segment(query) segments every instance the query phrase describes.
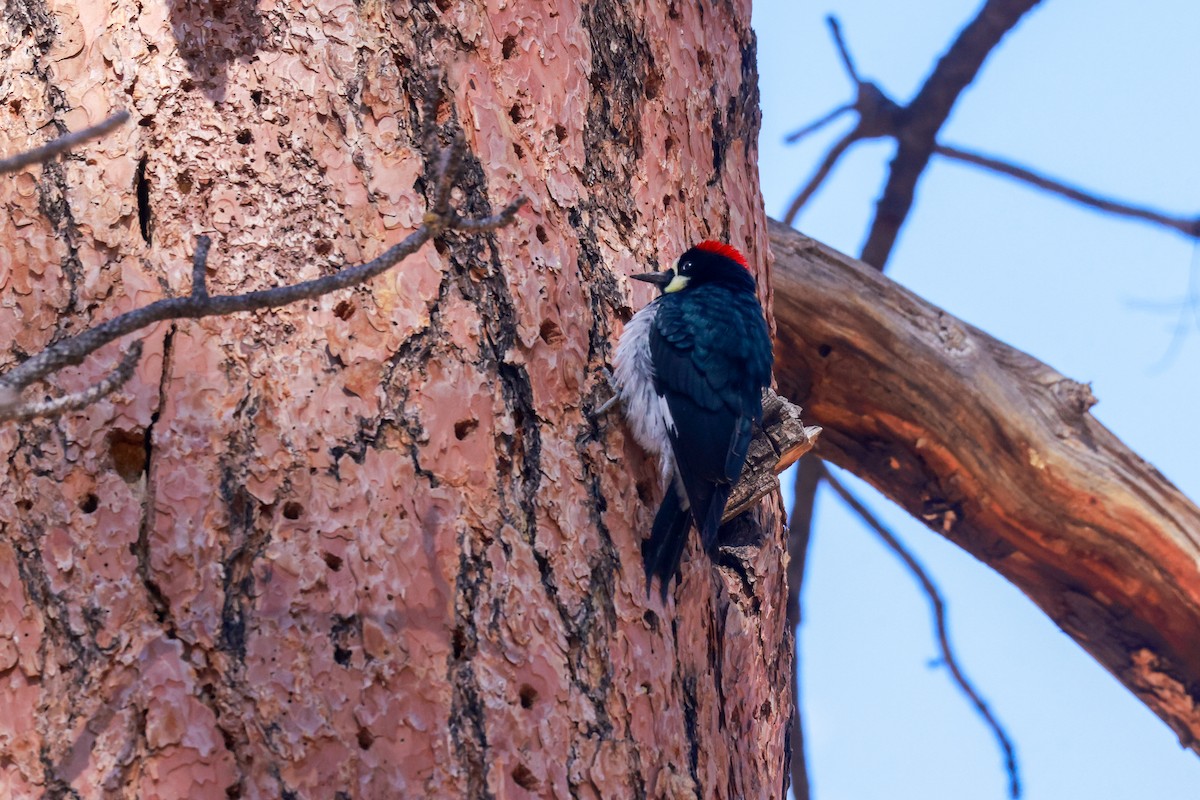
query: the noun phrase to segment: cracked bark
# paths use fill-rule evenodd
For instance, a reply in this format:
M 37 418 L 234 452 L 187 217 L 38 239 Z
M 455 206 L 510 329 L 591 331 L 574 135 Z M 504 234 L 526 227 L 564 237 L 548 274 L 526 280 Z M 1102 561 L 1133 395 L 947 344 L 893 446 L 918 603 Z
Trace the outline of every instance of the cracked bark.
M 624 277 L 671 260 L 697 238 L 726 237 L 756 259 L 765 302 L 771 299 L 756 170 L 757 94 L 747 6 L 640 8 L 612 1 L 477 12 L 455 6 L 300 3 L 256 12 L 247 27 L 234 7 L 170 2 L 163 12 L 122 0 L 107 11 L 64 2 L 8 3 L 0 43 L 11 67 L 10 102 L 0 108 L 5 151 L 102 119 L 113 97 L 128 103 L 134 123 L 0 184 L 5 213 L 0 270 L 8 367 L 84 326 L 192 287 L 188 256 L 198 233 L 213 236 L 208 278 L 214 295 L 292 283 L 367 261 L 421 223 L 430 174 L 420 152 L 426 82 L 437 67 L 448 90 L 432 126 L 441 138 L 462 130 L 469 149 L 457 203 L 464 213 L 486 214 L 522 192 L 532 199 L 517 226 L 479 236 L 448 234 L 371 284 L 287 308 L 148 328 L 141 364 L 118 392 L 66 417 L 0 427 L 8 474 L 0 500 L 0 676 L 14 712 L 0 723 L 8 763 L 0 794 L 136 797 L 315 797 L 486 796 L 770 796 L 781 787 L 790 697 L 778 499 L 759 500 L 735 525 L 738 536 L 714 566 L 694 547 L 668 606 L 646 597 L 638 549 L 658 501 L 654 470 L 616 418 L 588 418 L 607 388 L 600 374 L 624 320 L 651 297 Z M 66 392 L 94 383 L 104 354 L 55 378 Z

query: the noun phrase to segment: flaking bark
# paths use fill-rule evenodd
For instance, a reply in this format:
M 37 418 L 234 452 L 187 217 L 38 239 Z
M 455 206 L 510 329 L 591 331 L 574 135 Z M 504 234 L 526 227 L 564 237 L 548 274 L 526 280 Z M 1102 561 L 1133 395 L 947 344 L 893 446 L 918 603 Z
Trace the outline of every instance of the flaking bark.
M 532 200 L 513 227 L 478 236 L 449 234 L 367 285 L 270 311 L 159 323 L 144 333 L 142 361 L 121 390 L 58 419 L 0 426 L 6 473 L 0 500 L 0 672 L 9 711 L 0 722 L 6 760 L 0 795 L 104 797 L 761 797 L 782 793 L 790 650 L 783 605 L 781 507 L 773 497 L 739 518 L 758 544 L 728 549 L 716 567 L 694 549 L 668 607 L 647 600 L 638 551 L 655 505 L 654 471 L 615 419 L 591 421 L 620 321 L 650 298 L 629 288 L 624 276 L 669 261 L 698 238 L 726 238 L 753 257 L 768 301 L 766 232 L 756 176 L 757 92 L 748 4 L 511 3 L 490 10 L 458 3 L 30 3 L 5 6 L 0 151 L 17 153 L 128 107 L 135 123 L 0 183 L 6 223 L 0 248 L 0 334 L 10 345 L 4 370 L 80 330 L 167 296 L 187 297 L 193 280 L 189 255 L 199 233 L 213 236 L 206 291 L 211 298 L 296 283 L 366 262 L 419 227 L 434 190 L 420 144 L 428 119 L 420 104 L 438 70 L 447 95 L 431 125 L 443 143 L 461 132 L 468 147 L 455 207 L 483 218 L 522 193 Z M 55 388 L 67 394 L 98 384 L 112 356 L 59 372 Z

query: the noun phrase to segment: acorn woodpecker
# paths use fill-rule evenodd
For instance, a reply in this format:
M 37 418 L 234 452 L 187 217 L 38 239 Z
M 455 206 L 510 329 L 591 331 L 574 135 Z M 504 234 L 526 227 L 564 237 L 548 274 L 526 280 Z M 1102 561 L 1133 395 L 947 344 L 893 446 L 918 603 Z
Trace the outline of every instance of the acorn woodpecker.
M 667 271 L 630 276 L 659 286 L 661 295 L 632 317 L 622 333 L 615 355 L 615 385 L 634 437 L 645 450 L 658 456 L 665 495 L 642 549 L 648 593 L 654 576 L 658 576 L 664 602 L 671 579 L 677 575 L 691 522 L 695 523 L 705 550 L 712 557 L 718 548 L 717 536 L 727 499 L 742 470 L 755 427 L 762 419 L 761 390 L 770 383 L 773 357 L 771 340 L 745 257 L 730 245 L 706 240 L 681 255 Z

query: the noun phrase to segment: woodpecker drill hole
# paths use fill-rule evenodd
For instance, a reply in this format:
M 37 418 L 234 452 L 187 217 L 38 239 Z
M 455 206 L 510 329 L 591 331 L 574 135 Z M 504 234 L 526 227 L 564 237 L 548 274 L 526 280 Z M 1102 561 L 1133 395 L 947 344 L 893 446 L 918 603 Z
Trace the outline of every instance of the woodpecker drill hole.
M 544 320 L 539 329 L 539 336 L 543 342 L 549 345 L 554 345 L 565 338 L 558 324 L 550 320 Z
M 535 227 L 535 233 L 536 237 L 541 244 L 546 244 L 548 241 L 548 235 L 544 227 L 540 224 Z
M 476 419 L 464 419 L 455 423 L 454 430 L 455 437 L 460 441 L 464 440 L 468 436 L 479 427 L 479 421 Z
M 175 179 L 176 185 L 181 194 L 189 194 L 193 188 L 193 180 L 189 171 L 185 170 L 177 174 Z
M 517 44 L 514 36 L 510 34 L 503 39 L 502 46 L 502 57 L 506 60 L 512 57 L 515 52 Z
M 334 652 L 334 661 L 343 667 L 349 665 L 351 658 L 351 651 L 348 649 L 340 647 L 335 647 Z
M 303 513 L 303 506 L 299 503 L 295 501 L 287 501 L 283 507 L 283 514 L 286 519 L 293 520 L 299 519 Z
M 366 728 L 360 727 L 357 732 L 357 742 L 361 750 L 369 750 L 373 743 L 375 738 Z
M 523 764 L 518 764 L 513 770 L 511 774 L 514 781 L 525 790 L 532 791 L 537 788 L 538 782 L 536 778 L 528 768 Z
M 565 141 L 567 137 L 567 130 L 565 126 L 560 123 L 554 126 L 555 135 L 558 142 L 561 143 Z
M 524 119 L 519 104 L 515 104 L 510 108 L 509 115 L 513 123 L 519 123 Z
M 86 514 L 93 514 L 98 508 L 98 498 L 94 493 L 89 493 L 80 503 L 80 510 Z
M 521 686 L 519 693 L 519 697 L 520 705 L 525 709 L 531 709 L 538 697 L 538 692 L 531 686 L 526 684 Z
M 244 145 L 251 143 L 253 139 L 252 133 L 247 129 L 240 130 L 236 136 L 237 142 Z
M 324 552 L 322 557 L 327 566 L 331 571 L 336 572 L 340 571 L 344 562 L 342 558 L 332 553 Z
M 321 239 L 314 245 L 314 249 L 317 254 L 323 256 L 328 255 L 332 249 L 332 243 L 326 239 Z
M 110 455 L 114 468 L 125 482 L 131 484 L 137 482 L 146 470 L 148 459 L 148 448 L 144 431 L 117 430 L 110 433 L 107 437 Z
M 348 321 L 356 313 L 356 307 L 350 301 L 344 300 L 337 303 L 334 307 L 333 312 L 335 316 L 344 321 Z

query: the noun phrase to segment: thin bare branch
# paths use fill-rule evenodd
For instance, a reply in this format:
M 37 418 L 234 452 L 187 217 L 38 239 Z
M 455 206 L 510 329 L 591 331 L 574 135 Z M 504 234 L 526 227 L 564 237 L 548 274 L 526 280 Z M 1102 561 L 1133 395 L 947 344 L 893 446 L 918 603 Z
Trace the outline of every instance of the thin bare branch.
M 842 114 L 855 109 L 854 104 L 846 104 L 833 110 L 824 116 L 809 124 L 787 135 L 784 140 L 786 144 L 793 144 L 799 141 L 830 123 Z
M 1169 228 L 1192 238 L 1200 238 L 1200 217 L 1189 218 L 1174 216 L 1142 206 L 1138 206 L 1100 196 L 1008 161 L 947 145 L 936 145 L 935 152 L 940 155 L 974 165 L 1028 184 L 1048 192 L 1062 196 L 1081 204 L 1107 213 L 1141 220 Z
M 207 281 L 207 262 L 211 241 L 209 235 L 203 234 L 198 237 L 193 257 L 193 267 L 191 293 L 191 297 L 203 299 L 208 297 Z
M 932 607 L 936 635 L 943 660 L 957 686 L 968 698 L 977 712 L 991 730 L 1002 752 L 1009 781 L 1009 790 L 1011 798 L 1020 798 L 1021 791 L 1015 750 L 1011 740 L 988 706 L 966 676 L 953 653 L 947 628 L 945 604 L 940 592 L 924 568 L 891 531 L 848 489 L 821 463 L 822 476 L 839 496 L 863 521 L 901 560 L 920 584 Z
M 844 66 L 851 80 L 857 85 L 863 82 L 859 76 L 856 67 L 843 38 L 839 22 L 835 16 L 830 15 L 825 19 L 828 25 Z
M 821 164 L 808 182 L 792 200 L 782 220 L 786 225 L 792 225 L 799 212 L 828 176 L 836 163 L 849 147 L 861 137 L 857 127 L 841 138 L 826 154 Z
M 20 393 L 30 385 L 65 367 L 78 364 L 101 347 L 126 335 L 165 320 L 218 316 L 247 311 L 275 308 L 363 283 L 386 271 L 445 231 L 456 230 L 474 234 L 491 231 L 511 223 L 527 198 L 519 197 L 496 214 L 478 219 L 462 218 L 450 206 L 451 192 L 466 150 L 465 141 L 457 135 L 449 145 L 438 153 L 432 184 L 432 202 L 420 227 L 374 260 L 336 273 L 300 283 L 234 295 L 209 296 L 205 279 L 210 241 L 207 236 L 199 236 L 194 254 L 191 293 L 186 296 L 165 298 L 121 315 L 72 337 L 56 342 L 0 377 L 0 420 L 19 418 L 14 409 L 27 408 L 19 403 Z M 426 98 L 425 109 L 436 108 L 436 102 Z M 68 404 L 58 413 L 75 407 Z M 36 416 L 48 416 L 40 411 Z
M 119 111 L 96 125 L 57 138 L 40 147 L 20 153 L 0 161 L 0 174 L 15 172 L 29 165 L 46 161 L 77 146 L 83 142 L 102 137 L 130 118 L 127 111 Z
M 132 375 L 142 355 L 143 342 L 135 341 L 112 372 L 97 383 L 82 391 L 54 399 L 27 403 L 8 403 L 0 402 L 0 419 L 23 421 L 39 417 L 52 417 L 83 408 L 96 402 L 124 385 Z M 19 400 L 19 393 L 10 390 L 4 392 L 4 396 L 14 401 Z

